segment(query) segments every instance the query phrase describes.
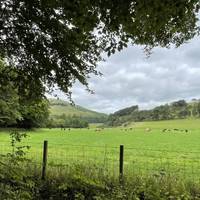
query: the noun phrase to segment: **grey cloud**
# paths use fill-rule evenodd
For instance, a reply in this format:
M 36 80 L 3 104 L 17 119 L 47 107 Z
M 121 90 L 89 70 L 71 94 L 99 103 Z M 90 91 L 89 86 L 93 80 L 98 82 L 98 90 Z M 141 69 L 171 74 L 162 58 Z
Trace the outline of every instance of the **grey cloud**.
M 95 94 L 90 94 L 78 83 L 76 83 L 73 89 L 73 98 L 76 103 L 85 107 L 102 112 L 110 113 L 127 106 L 138 104 L 142 108 L 150 108 L 157 105 L 180 99 L 185 99 L 200 98 L 200 58 L 199 54 L 200 50 L 200 38 L 196 38 L 178 48 L 165 49 L 159 48 L 155 48 L 152 55 L 148 59 L 145 55 L 141 46 L 131 46 L 121 52 L 117 53 L 106 59 L 106 62 L 99 63 L 98 69 L 103 73 L 103 77 L 96 77 L 92 76 L 89 80 L 89 85 L 95 92 Z M 60 93 L 61 99 L 66 97 Z

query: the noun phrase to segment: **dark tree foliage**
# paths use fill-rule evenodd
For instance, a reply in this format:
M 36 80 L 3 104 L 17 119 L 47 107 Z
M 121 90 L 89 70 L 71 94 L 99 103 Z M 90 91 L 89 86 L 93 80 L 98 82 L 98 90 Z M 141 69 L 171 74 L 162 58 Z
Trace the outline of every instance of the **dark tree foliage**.
M 44 90 L 43 86 L 25 76 L 22 77 L 20 73 L 19 74 L 17 70 L 7 67 L 5 63 L 0 59 L 0 127 L 8 127 L 13 126 L 17 127 L 26 128 L 39 127 L 44 125 L 48 117 L 49 113 L 48 109 L 49 105 L 44 95 Z M 24 88 L 25 79 L 28 84 Z
M 99 74 L 96 70 L 96 65 L 101 58 L 101 53 L 105 51 L 109 55 L 126 47 L 128 43 L 145 45 L 148 50 L 156 46 L 168 47 L 171 43 L 177 46 L 190 39 L 198 32 L 197 21 L 197 14 L 199 10 L 199 0 L 150 0 L 146 1 L 136 0 L 103 0 L 99 1 L 93 0 L 19 0 L 0 0 L 0 55 L 8 60 L 14 67 L 18 69 L 22 76 L 26 76 L 39 84 L 44 83 L 51 87 L 56 85 L 66 93 L 70 94 L 69 90 L 75 80 L 79 80 L 83 84 L 87 86 L 87 79 L 90 73 Z M 25 85 L 30 83 L 25 81 Z
M 22 118 L 23 119 L 17 120 L 17 127 L 28 129 L 33 128 L 41 127 L 45 127 L 48 120 L 49 114 L 49 101 L 44 98 L 40 98 L 36 99 L 36 97 L 33 101 L 33 99 L 23 99 L 23 102 L 21 102 L 20 107 L 20 111 Z
M 5 65 L 5 64 L 1 59 L 0 62 L 0 126 L 8 126 L 16 123 L 17 120 L 21 119 L 21 115 L 19 111 L 19 99 L 18 92 L 17 88 L 15 88 L 14 80 L 16 77 L 16 73 L 13 73 L 15 72 L 9 70 Z
M 17 126 L 21 128 L 24 128 L 29 129 L 35 127 L 44 127 L 49 115 L 49 103 L 45 96 L 45 89 L 43 85 L 42 86 L 42 82 L 33 76 L 22 75 L 18 69 L 17 78 L 15 82 L 17 88 L 18 87 L 19 102 L 20 106 L 20 111 L 22 118 L 22 119 L 17 121 Z
M 187 106 L 187 102 L 184 100 L 180 100 L 175 102 L 174 103 L 173 101 L 172 106 L 177 107 L 183 107 Z
M 127 115 L 128 115 L 136 111 L 138 111 L 139 107 L 138 109 L 138 105 L 134 106 L 133 106 L 123 109 L 122 109 L 114 113 L 114 115 L 120 116 Z

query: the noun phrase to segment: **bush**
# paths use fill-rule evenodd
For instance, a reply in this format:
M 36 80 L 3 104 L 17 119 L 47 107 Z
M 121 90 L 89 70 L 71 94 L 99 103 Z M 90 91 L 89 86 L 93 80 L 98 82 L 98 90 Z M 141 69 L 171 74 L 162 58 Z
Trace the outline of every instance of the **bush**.
M 17 199 L 15 200 L 21 199 L 19 200 L 31 199 L 31 192 L 34 187 L 34 183 L 27 173 L 22 169 L 23 163 L 28 161 L 25 157 L 25 153 L 24 149 L 28 149 L 30 147 L 28 146 L 17 146 L 17 144 L 21 142 L 21 140 L 27 136 L 26 133 L 18 133 L 17 131 L 13 131 L 10 135 L 11 139 L 11 152 L 5 155 L 1 155 L 0 170 L 0 195 L 1 199 L 10 199 L 8 200 Z

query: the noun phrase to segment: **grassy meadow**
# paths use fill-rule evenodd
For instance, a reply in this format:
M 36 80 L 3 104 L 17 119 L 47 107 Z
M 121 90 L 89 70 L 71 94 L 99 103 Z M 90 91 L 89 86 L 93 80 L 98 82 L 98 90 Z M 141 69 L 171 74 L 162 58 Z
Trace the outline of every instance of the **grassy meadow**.
M 101 129 L 100 131 L 93 126 L 88 129 L 72 129 L 68 130 L 54 129 L 37 129 L 28 133 L 29 137 L 24 140 L 23 145 L 30 145 L 31 147 L 27 154 L 30 157 L 38 163 L 41 163 L 42 159 L 42 148 L 44 140 L 48 140 L 48 165 L 63 168 L 69 168 L 75 164 L 81 164 L 88 167 L 95 167 L 100 173 L 107 172 L 114 176 L 118 174 L 119 156 L 119 145 L 124 144 L 124 171 L 125 175 L 130 175 L 135 173 L 139 174 L 148 173 L 166 173 L 171 172 L 185 177 L 200 178 L 200 119 L 188 119 L 186 120 L 179 120 L 152 122 L 146 122 L 132 123 L 129 127 L 107 128 Z M 2 154 L 10 151 L 9 141 L 10 142 L 8 130 L 1 130 L 0 139 L 0 150 Z M 168 129 L 167 131 L 163 132 L 164 129 Z

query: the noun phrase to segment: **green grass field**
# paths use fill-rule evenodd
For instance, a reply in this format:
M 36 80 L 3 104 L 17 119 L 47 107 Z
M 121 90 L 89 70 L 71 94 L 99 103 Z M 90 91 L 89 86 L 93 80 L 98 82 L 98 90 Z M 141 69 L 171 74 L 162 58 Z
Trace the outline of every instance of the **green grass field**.
M 49 149 L 48 150 L 48 165 L 68 167 L 73 164 L 83 164 L 89 166 L 94 166 L 102 170 L 109 171 L 114 175 L 118 172 L 119 156 L 119 145 L 124 144 L 124 166 L 125 174 L 138 173 L 159 173 L 172 172 L 187 177 L 200 177 L 200 119 L 189 119 L 187 120 L 180 120 L 153 122 L 134 123 L 129 128 L 106 128 L 100 131 L 95 131 L 95 128 L 85 129 L 74 129 L 62 131 L 59 129 L 38 129 L 29 133 L 29 137 L 25 139 L 23 143 L 31 146 L 28 155 L 32 157 L 35 161 L 41 162 L 42 158 L 42 148 L 44 140 L 48 140 Z M 9 151 L 9 135 L 7 130 L 1 130 L 0 139 L 1 148 L 0 149 L 1 153 L 5 153 Z M 163 132 L 163 129 L 170 129 L 170 131 Z M 187 129 L 189 132 L 180 131 Z M 147 132 L 147 128 L 152 130 Z M 173 129 L 179 129 L 178 131 Z

